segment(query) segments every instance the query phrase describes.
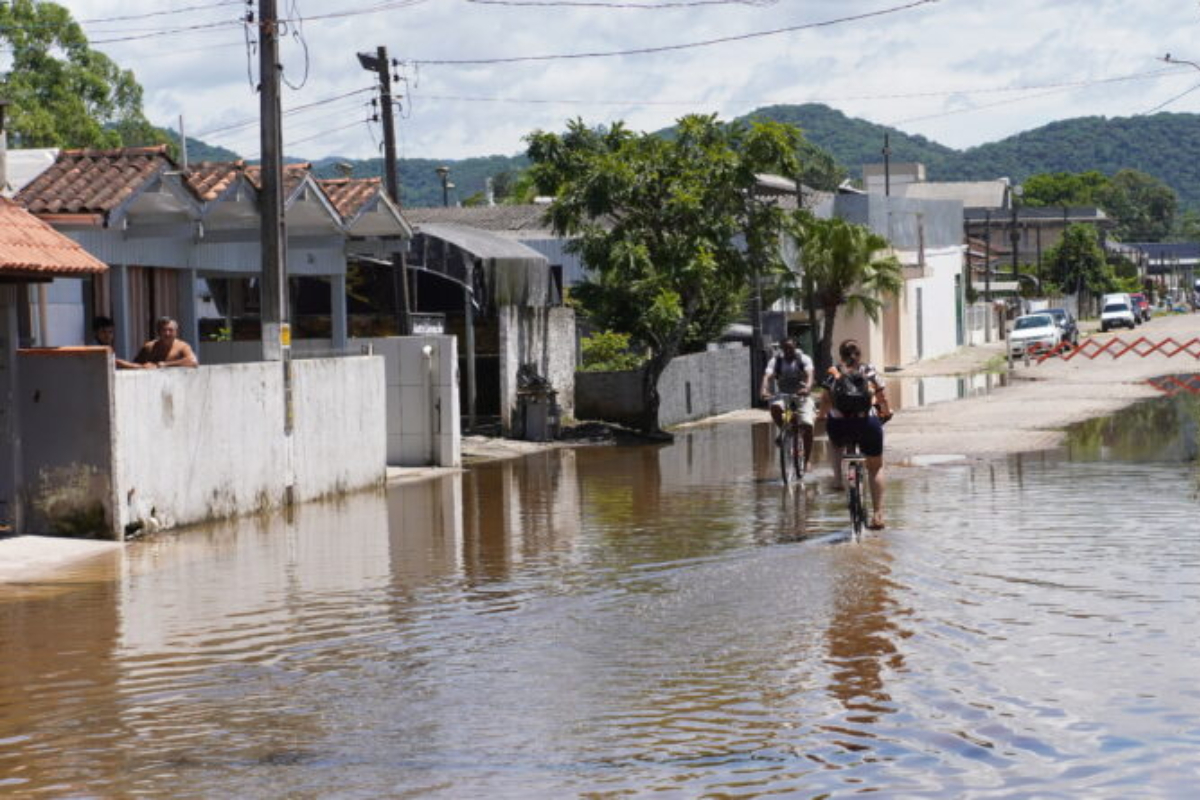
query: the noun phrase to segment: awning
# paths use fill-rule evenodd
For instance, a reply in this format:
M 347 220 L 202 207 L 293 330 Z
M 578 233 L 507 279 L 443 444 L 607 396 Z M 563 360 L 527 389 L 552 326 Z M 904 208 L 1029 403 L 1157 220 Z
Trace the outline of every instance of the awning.
M 446 242 L 472 256 L 481 266 L 490 302 L 498 306 L 508 305 L 545 306 L 551 303 L 551 283 L 549 263 L 545 256 L 520 242 L 486 231 L 459 224 L 421 224 L 417 230 L 418 234 Z

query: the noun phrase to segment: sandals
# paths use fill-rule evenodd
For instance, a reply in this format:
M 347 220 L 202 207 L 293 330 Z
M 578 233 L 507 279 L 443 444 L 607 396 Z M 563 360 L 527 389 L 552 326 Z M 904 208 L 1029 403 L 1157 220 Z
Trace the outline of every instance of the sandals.
M 886 528 L 886 524 L 882 521 L 872 520 L 867 526 L 868 529 L 874 531 L 884 530 Z

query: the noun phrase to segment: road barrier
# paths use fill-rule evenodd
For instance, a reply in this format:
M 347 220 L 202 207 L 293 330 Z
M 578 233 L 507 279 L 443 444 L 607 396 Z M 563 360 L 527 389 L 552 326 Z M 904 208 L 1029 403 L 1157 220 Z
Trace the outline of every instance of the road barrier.
M 1067 343 L 1063 343 L 1037 356 L 1035 363 L 1040 364 L 1051 358 L 1060 357 L 1067 362 L 1078 356 L 1084 356 L 1092 361 L 1104 354 L 1111 356 L 1114 360 L 1130 354 L 1145 357 L 1157 353 L 1170 358 L 1180 355 L 1190 356 L 1194 359 L 1200 360 L 1200 336 L 1182 343 L 1171 337 L 1156 341 L 1142 337 L 1130 342 L 1115 336 L 1101 340 L 1089 337 L 1073 348 Z
M 1184 392 L 1200 396 L 1200 375 L 1191 375 L 1189 376 L 1169 376 L 1151 379 L 1147 383 L 1169 397 L 1173 397 Z

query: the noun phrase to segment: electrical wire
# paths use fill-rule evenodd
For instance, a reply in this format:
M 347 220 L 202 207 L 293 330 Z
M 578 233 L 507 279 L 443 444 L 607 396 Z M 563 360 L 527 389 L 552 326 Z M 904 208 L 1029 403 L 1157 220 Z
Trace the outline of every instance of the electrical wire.
M 1190 88 L 1176 95 L 1154 107 L 1140 114 L 1143 116 L 1153 114 L 1157 112 L 1199 89 L 1200 89 L 1200 84 L 1196 84 Z
M 77 24 L 84 25 L 103 24 L 118 21 L 136 20 L 144 18 L 215 9 L 231 5 L 240 5 L 244 0 L 219 0 L 216 2 L 207 4 L 182 7 L 163 10 L 103 18 L 97 18 L 77 20 Z M 45 23 L 49 25 L 58 23 Z
M 283 118 L 323 105 L 368 92 L 375 92 L 377 87 L 371 86 L 324 98 L 286 109 L 282 113 Z M 203 131 L 192 135 L 196 137 L 205 137 L 213 134 L 259 124 L 258 116 Z
M 879 94 L 813 96 L 793 99 L 770 101 L 775 104 L 825 103 L 855 101 L 880 101 L 934 98 L 973 94 L 1000 94 L 1055 89 L 1084 88 L 1099 84 L 1161 77 L 1184 74 L 1187 70 L 1160 69 L 1152 71 L 1100 79 L 1006 87 L 980 87 L 933 91 Z M 644 106 L 678 106 L 693 107 L 711 104 L 713 100 L 662 100 L 606 99 L 595 100 L 560 98 L 527 98 L 421 94 L 423 100 L 446 102 L 502 103 L 544 105 Z M 769 102 L 765 100 L 753 101 L 734 97 L 724 102 Z
M 883 9 L 811 23 L 806 23 L 761 31 L 733 35 L 695 42 L 623 50 L 492 58 L 443 59 L 412 59 L 413 64 L 449 66 L 486 65 L 514 63 L 643 55 L 685 50 L 827 27 L 891 15 L 940 2 L 940 0 L 915 0 L 907 3 Z
M 297 0 L 290 0 L 290 7 L 289 11 L 291 22 L 283 22 L 294 41 L 299 43 L 302 48 L 304 56 L 304 70 L 303 77 L 298 85 L 291 83 L 287 77 L 286 70 L 281 70 L 281 78 L 288 87 L 296 91 L 301 89 L 307 84 L 311 65 L 308 45 L 303 33 L 303 17 L 299 10 Z

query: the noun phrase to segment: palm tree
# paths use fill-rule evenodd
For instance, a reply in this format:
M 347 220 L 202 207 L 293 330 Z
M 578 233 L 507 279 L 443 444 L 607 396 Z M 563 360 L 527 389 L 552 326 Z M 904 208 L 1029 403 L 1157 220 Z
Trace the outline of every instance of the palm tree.
M 877 321 L 885 297 L 899 293 L 904 285 L 900 263 L 894 255 L 880 255 L 891 247 L 888 240 L 865 227 L 836 218 L 820 219 L 809 217 L 801 220 L 792 233 L 801 249 L 805 289 L 812 289 L 816 304 L 823 311 L 823 325 L 816 358 L 818 373 L 822 373 L 833 364 L 832 350 L 835 321 L 838 310 L 843 305 L 852 311 L 859 309 L 873 321 Z

